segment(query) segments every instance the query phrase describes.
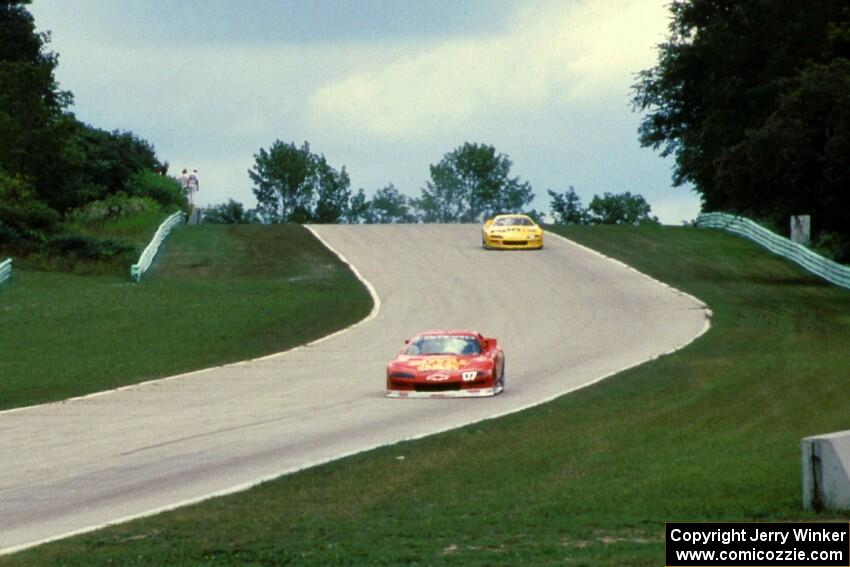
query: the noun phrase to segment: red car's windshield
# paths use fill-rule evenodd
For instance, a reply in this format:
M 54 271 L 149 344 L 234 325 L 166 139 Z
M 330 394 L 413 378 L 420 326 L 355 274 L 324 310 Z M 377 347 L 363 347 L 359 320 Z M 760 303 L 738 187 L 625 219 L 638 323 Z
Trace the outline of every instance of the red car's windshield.
M 428 335 L 416 337 L 410 342 L 405 350 L 405 354 L 414 356 L 419 355 L 476 355 L 481 353 L 481 347 L 476 337 L 472 336 L 438 335 Z

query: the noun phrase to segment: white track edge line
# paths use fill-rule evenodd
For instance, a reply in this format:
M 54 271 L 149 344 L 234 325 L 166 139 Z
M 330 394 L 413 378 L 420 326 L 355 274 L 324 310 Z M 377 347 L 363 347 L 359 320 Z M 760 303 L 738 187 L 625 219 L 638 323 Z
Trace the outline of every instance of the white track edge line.
M 554 236 L 560 238 L 573 245 L 595 254 L 607 260 L 615 262 L 647 278 L 694 300 L 704 306 L 706 317 L 703 327 L 699 333 L 684 343 L 667 351 L 623 367 L 585 383 L 523 406 L 492 415 L 488 417 L 450 426 L 430 432 L 407 437 L 388 443 L 380 443 L 295 467 L 206 495 L 189 499 L 141 513 L 128 516 L 102 524 L 90 526 L 44 539 L 0 550 L 0 556 L 15 553 L 29 548 L 134 520 L 143 518 L 202 502 L 206 500 L 247 490 L 260 484 L 311 468 L 380 448 L 417 440 L 486 421 L 496 419 L 539 406 L 571 393 L 598 383 L 612 376 L 683 349 L 705 334 L 711 327 L 711 311 L 704 302 L 693 296 L 647 275 L 628 265 L 561 236 L 550 232 Z M 318 239 L 346 263 L 364 283 L 377 300 L 377 294 L 372 287 L 346 259 L 317 235 Z M 351 328 L 377 315 L 380 304 L 376 301 L 373 311 L 367 318 L 350 327 Z M 315 234 L 311 228 L 306 227 Z
M 55 401 L 9 409 L 0 411 L 0 416 L 18 412 L 26 411 L 41 407 L 65 404 L 70 402 L 94 398 L 147 385 L 156 384 L 200 374 L 223 368 L 238 366 L 266 360 L 302 349 L 311 347 L 366 323 L 375 318 L 379 313 L 381 306 L 381 301 L 373 284 L 365 279 L 356 267 L 351 264 L 344 256 L 326 241 L 310 226 L 303 225 L 320 243 L 339 258 L 352 272 L 355 276 L 366 288 L 370 295 L 373 302 L 372 310 L 366 317 L 344 328 L 304 344 L 295 346 L 283 351 L 255 358 L 223 364 L 218 366 L 208 367 L 179 374 L 136 383 Z
M 713 317 L 713 313 L 706 303 L 693 295 L 678 289 L 667 283 L 659 280 L 621 261 L 606 255 L 598 251 L 578 243 L 564 236 L 547 230 L 546 232 L 550 235 L 565 241 L 569 244 L 573 246 L 617 264 L 627 269 L 664 287 L 669 289 L 682 296 L 687 297 L 698 303 L 705 312 L 707 319 Z

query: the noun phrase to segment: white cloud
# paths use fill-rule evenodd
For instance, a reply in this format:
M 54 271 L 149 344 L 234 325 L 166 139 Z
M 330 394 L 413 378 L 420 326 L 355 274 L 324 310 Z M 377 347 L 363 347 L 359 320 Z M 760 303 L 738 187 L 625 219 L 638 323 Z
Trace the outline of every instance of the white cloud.
M 391 138 L 420 138 L 448 131 L 466 129 L 479 121 L 498 121 L 506 113 L 547 105 L 592 104 L 595 98 L 615 88 L 626 96 L 635 71 L 652 65 L 655 57 L 654 46 L 661 38 L 666 24 L 666 9 L 660 0 L 596 0 L 566 4 L 562 2 L 538 3 L 518 12 L 509 31 L 500 36 L 462 40 L 454 39 L 427 45 L 390 45 L 385 60 L 359 67 L 340 79 L 330 81 L 313 92 L 308 105 L 308 119 L 314 127 L 345 129 Z
M 278 139 L 299 144 L 306 139 L 336 167 L 347 165 L 354 186 L 371 191 L 390 182 L 413 196 L 428 178 L 428 165 L 466 140 L 491 143 L 514 160 L 514 173 L 532 182 L 539 196 L 534 206 L 548 208 L 547 188 L 563 190 L 572 184 L 587 199 L 595 193 L 630 190 L 644 194 L 664 221 L 691 217 L 697 199 L 686 191 L 669 189 L 670 164 L 637 142 L 638 115 L 629 110 L 629 88 L 636 72 L 656 64 L 655 45 L 665 37 L 668 0 L 528 0 L 496 27 L 465 36 L 377 34 L 366 41 L 328 33 L 322 41 L 299 42 L 290 37 L 276 43 L 113 42 L 109 37 L 132 32 L 135 21 L 114 22 L 113 35 L 87 33 L 82 23 L 47 10 L 57 4 L 38 1 L 44 11 L 36 20 L 55 34 L 53 48 L 61 54 L 58 79 L 75 94 L 79 118 L 104 129 L 126 128 L 151 141 L 173 170 L 196 166 L 202 174 L 201 203 L 220 203 L 232 197 L 254 206 L 247 172 L 258 149 Z

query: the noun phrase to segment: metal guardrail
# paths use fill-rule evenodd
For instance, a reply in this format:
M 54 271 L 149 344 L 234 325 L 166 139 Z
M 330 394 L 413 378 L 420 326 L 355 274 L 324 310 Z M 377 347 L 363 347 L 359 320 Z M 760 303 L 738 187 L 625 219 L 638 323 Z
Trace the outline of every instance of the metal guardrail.
M 704 228 L 716 228 L 728 231 L 750 239 L 772 252 L 785 258 L 799 265 L 808 271 L 836 285 L 850 289 L 850 267 L 839 264 L 812 251 L 804 246 L 789 239 L 776 234 L 749 219 L 724 213 L 705 213 L 698 216 L 696 220 L 696 225 Z
M 10 279 L 12 274 L 12 259 L 8 257 L 8 259 L 0 263 L 0 285 L 1 285 Z
M 151 241 L 142 253 L 137 263 L 132 265 L 130 269 L 130 275 L 132 280 L 136 282 L 140 281 L 142 276 L 150 267 L 162 243 L 168 235 L 174 226 L 185 221 L 185 214 L 182 212 L 177 212 L 168 217 L 159 227 Z

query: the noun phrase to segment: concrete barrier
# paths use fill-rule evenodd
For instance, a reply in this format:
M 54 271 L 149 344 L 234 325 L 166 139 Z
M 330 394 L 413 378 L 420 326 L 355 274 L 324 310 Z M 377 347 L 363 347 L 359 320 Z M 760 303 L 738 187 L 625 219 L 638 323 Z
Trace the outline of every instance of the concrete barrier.
M 203 209 L 198 207 L 193 207 L 189 215 L 187 222 L 188 225 L 198 225 L 202 223 L 203 215 Z
M 850 430 L 828 434 L 803 438 L 801 444 L 802 488 L 803 507 L 807 509 L 850 510 Z

